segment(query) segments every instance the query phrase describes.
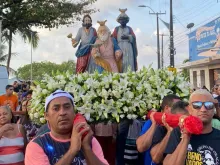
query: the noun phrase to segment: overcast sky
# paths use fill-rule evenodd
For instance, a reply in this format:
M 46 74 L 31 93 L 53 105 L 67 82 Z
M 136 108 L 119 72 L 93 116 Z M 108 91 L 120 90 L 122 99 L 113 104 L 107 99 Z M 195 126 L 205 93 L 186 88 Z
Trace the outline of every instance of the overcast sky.
M 157 47 L 156 42 L 156 15 L 149 15 L 149 8 L 138 8 L 138 5 L 147 5 L 157 12 L 157 11 L 166 12 L 166 15 L 161 15 L 160 18 L 169 23 L 169 0 L 98 0 L 93 6 L 101 11 L 92 15 L 93 25 L 97 29 L 97 20 L 108 20 L 107 25 L 112 31 L 118 24 L 116 19 L 120 13 L 117 9 L 122 8 L 126 8 L 128 9 L 127 13 L 130 18 L 128 25 L 132 27 L 137 37 L 138 53 L 138 60 L 139 68 L 152 64 L 155 69 L 157 66 L 157 56 L 156 51 Z M 174 0 L 173 4 L 175 21 L 174 27 L 176 51 L 175 60 L 176 65 L 181 64 L 183 60 L 188 58 L 188 42 L 186 34 L 190 31 L 186 27 L 187 24 L 192 22 L 195 23 L 195 28 L 200 26 L 206 22 L 209 21 L 215 17 L 220 15 L 219 8 L 220 3 L 217 3 L 217 0 Z M 79 27 L 81 27 L 81 21 L 69 27 L 62 27 L 58 29 L 53 29 L 49 31 L 48 29 L 37 29 L 40 37 L 39 45 L 37 49 L 33 51 L 33 61 L 49 61 L 57 63 L 61 63 L 70 59 L 76 60 L 75 53 L 76 49 L 72 48 L 70 40 L 66 37 L 70 32 L 75 36 Z M 13 51 L 19 54 L 11 59 L 11 67 L 15 69 L 27 64 L 30 64 L 31 58 L 31 48 L 29 44 L 23 42 L 19 36 L 14 36 Z M 168 42 L 169 37 L 164 37 L 164 54 L 165 66 L 169 65 L 169 40 Z M 168 29 L 160 21 L 160 33 L 169 34 Z

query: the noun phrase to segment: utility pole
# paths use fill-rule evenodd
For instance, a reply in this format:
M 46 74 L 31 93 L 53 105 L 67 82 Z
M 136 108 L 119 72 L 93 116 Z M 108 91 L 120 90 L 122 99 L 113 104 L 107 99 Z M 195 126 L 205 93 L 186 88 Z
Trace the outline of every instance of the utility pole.
M 174 42 L 173 27 L 173 13 L 172 0 L 170 0 L 170 67 L 173 68 L 174 68 L 175 64 L 174 63 L 174 52 L 175 54 Z
M 163 63 L 164 65 L 164 58 L 163 57 L 164 53 L 163 44 L 163 40 L 164 36 L 170 36 L 165 34 L 160 34 L 161 38 L 162 36 L 162 40 L 161 53 L 161 68 L 165 67 L 164 66 Z
M 149 12 L 149 14 L 153 15 L 151 14 L 156 15 L 157 19 L 157 48 L 158 62 L 158 69 L 162 68 L 161 67 L 160 62 L 160 48 L 159 33 L 159 15 L 165 14 L 167 13 L 156 12 L 152 12 L 154 13 Z

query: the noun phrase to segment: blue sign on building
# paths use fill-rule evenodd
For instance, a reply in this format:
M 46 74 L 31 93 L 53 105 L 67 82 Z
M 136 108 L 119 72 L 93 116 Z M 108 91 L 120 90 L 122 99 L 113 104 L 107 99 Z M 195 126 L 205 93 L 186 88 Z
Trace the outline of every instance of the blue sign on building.
M 189 34 L 188 33 L 189 41 L 189 55 L 190 61 L 194 61 L 217 55 L 220 55 L 220 17 L 218 17 L 218 18 L 197 29 Z

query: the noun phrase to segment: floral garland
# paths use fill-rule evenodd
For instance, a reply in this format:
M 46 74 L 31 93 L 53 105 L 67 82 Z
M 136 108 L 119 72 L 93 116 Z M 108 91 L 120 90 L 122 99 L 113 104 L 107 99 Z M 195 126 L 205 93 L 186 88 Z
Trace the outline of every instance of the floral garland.
M 29 113 L 31 120 L 38 124 L 42 125 L 46 122 L 44 116 L 44 106 L 46 97 L 48 96 L 57 89 L 62 89 L 66 91 L 74 93 L 74 99 L 76 107 L 76 110 L 84 115 L 88 121 L 92 122 L 109 121 L 119 121 L 124 118 L 132 119 L 141 118 L 145 115 L 150 108 L 159 108 L 163 97 L 168 94 L 174 93 L 184 99 L 188 99 L 190 85 L 182 76 L 177 73 L 171 72 L 165 69 L 155 70 L 150 67 L 148 68 L 144 68 L 138 72 L 131 72 L 119 74 L 120 73 L 106 73 L 100 74 L 96 73 L 92 74 L 85 73 L 77 75 L 71 75 L 68 73 L 54 73 L 51 77 L 46 74 L 40 82 L 36 82 L 37 86 L 34 88 L 32 98 L 31 109 Z

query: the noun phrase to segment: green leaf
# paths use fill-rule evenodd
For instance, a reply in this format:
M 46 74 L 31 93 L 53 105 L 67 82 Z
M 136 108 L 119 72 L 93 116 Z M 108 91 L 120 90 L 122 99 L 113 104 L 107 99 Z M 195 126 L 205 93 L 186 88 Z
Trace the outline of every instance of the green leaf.
M 108 113 L 107 112 L 103 112 L 103 114 L 107 120 L 108 117 Z
M 120 119 L 119 115 L 116 116 L 116 120 L 119 124 Z

